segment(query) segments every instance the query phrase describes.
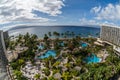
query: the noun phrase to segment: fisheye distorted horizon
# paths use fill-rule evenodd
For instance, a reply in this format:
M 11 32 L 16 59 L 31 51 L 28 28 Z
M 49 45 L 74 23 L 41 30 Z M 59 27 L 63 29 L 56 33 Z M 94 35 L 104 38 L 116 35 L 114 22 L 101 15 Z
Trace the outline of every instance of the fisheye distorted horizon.
M 23 0 L 25 1 L 17 0 L 1 0 L 0 3 L 0 29 L 5 29 L 9 28 L 13 25 L 23 24 L 29 25 L 27 24 L 38 25 L 36 24 L 41 25 L 98 25 L 105 24 L 116 25 L 120 25 L 119 23 L 120 17 L 120 5 L 119 0 L 81 0 Z

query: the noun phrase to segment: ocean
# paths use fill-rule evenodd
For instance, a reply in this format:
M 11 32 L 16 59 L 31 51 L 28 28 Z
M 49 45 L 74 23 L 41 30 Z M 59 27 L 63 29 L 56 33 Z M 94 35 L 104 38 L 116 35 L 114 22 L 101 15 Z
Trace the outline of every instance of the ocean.
M 20 25 L 19 27 L 11 29 L 7 32 L 9 32 L 9 36 L 14 36 L 12 35 L 16 36 L 20 34 L 24 34 L 23 35 L 27 33 L 27 32 L 31 34 L 36 34 L 39 38 L 43 38 L 44 36 L 44 34 L 48 34 L 48 32 L 52 32 L 51 33 L 55 31 L 61 34 L 62 33 L 64 33 L 68 31 L 71 33 L 72 32 L 76 33 L 74 34 L 76 35 L 80 35 L 82 37 L 89 37 L 87 36 L 99 37 L 100 33 L 100 28 L 93 27 L 79 26 L 29 26 L 25 27 L 27 26 L 23 26 L 21 27 Z

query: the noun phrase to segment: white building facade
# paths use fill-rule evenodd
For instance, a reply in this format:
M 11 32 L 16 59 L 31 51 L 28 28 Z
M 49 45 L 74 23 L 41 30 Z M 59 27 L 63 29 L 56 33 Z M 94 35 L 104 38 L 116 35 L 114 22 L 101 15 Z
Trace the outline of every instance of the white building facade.
M 106 26 L 102 26 L 101 31 L 101 35 L 100 36 L 101 40 L 110 42 L 111 43 L 115 45 L 120 46 L 120 27 L 114 27 Z
M 113 48 L 118 55 L 120 56 L 120 27 L 112 26 L 102 26 L 101 29 L 100 38 L 101 40 L 111 44 L 113 45 Z

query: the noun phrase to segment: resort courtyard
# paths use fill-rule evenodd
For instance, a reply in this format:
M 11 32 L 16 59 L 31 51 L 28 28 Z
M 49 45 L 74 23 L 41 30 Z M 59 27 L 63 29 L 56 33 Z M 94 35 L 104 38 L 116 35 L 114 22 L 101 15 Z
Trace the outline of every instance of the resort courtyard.
M 119 58 L 115 55 L 112 49 L 112 46 L 108 45 L 104 45 L 104 47 L 99 45 L 93 44 L 98 40 L 96 38 L 92 37 L 85 38 L 78 36 L 71 38 L 58 38 L 60 37 L 54 38 L 54 39 L 47 35 L 45 35 L 43 39 L 38 39 L 36 35 L 31 35 L 28 33 L 25 35 L 19 35 L 14 43 L 15 44 L 17 45 L 13 46 L 15 47 L 18 45 L 20 45 L 22 47 L 27 47 L 28 49 L 20 53 L 19 54 L 17 59 L 16 60 L 14 59 L 10 64 L 14 71 L 13 72 L 13 77 L 14 77 L 18 80 L 100 80 L 98 79 L 108 80 L 114 76 L 120 68 Z M 19 44 L 16 44 L 16 41 L 19 43 Z

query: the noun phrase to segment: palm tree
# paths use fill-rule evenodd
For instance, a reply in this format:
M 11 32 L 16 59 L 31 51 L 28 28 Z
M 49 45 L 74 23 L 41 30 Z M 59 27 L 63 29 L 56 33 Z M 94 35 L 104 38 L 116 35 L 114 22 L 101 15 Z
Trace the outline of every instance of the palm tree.
M 37 35 L 33 34 L 32 37 L 32 39 L 36 40 L 38 38 Z
M 44 35 L 44 40 L 47 40 L 49 37 L 48 38 L 47 34 Z
M 35 74 L 34 78 L 37 80 L 41 79 L 40 78 L 40 74 Z
M 51 37 L 52 36 L 51 32 L 48 32 L 49 37 Z
M 54 36 L 59 37 L 60 35 L 61 34 L 55 31 L 53 33 Z
M 19 33 L 18 40 L 16 41 L 20 42 L 22 38 L 22 35 L 20 34 Z
M 61 33 L 62 38 L 64 35 L 64 33 Z
M 68 30 L 66 33 L 68 37 L 70 33 L 70 32 Z
M 75 33 L 73 32 L 71 32 L 72 37 L 76 36 L 75 35 Z

